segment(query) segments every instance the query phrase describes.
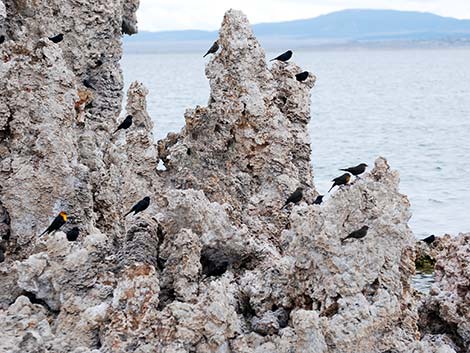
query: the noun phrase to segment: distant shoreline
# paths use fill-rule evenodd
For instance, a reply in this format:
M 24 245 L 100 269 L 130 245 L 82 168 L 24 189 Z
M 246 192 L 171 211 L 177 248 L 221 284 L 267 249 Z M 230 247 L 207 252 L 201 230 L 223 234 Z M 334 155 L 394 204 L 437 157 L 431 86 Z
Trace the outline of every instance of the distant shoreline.
M 281 49 L 289 47 L 291 49 L 299 51 L 343 51 L 366 50 L 408 50 L 419 49 L 425 50 L 448 49 L 461 49 L 463 50 L 470 49 L 470 40 L 452 41 L 365 41 L 333 42 L 323 43 L 308 41 L 282 39 L 277 41 L 271 40 L 259 40 L 266 51 L 278 51 Z M 166 53 L 198 53 L 209 47 L 212 41 L 204 40 L 197 40 L 193 41 L 164 41 L 158 42 L 154 41 L 124 42 L 123 44 L 124 52 L 128 54 L 143 54 Z

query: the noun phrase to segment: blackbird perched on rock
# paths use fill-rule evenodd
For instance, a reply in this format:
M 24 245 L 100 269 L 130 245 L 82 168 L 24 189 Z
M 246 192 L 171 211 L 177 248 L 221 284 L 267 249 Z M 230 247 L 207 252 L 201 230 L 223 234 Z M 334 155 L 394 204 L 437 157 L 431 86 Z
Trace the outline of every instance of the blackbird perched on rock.
M 133 119 L 132 115 L 128 115 L 118 127 L 114 132 L 113 134 L 114 134 L 121 129 L 128 129 L 132 124 L 132 119 Z
M 87 88 L 94 90 L 96 89 L 92 86 L 92 85 L 89 80 L 85 79 L 84 81 L 83 79 L 83 85 Z
M 218 51 L 219 47 L 218 41 L 215 41 L 213 44 L 206 53 L 203 57 L 206 57 L 207 55 L 216 53 Z
M 67 222 L 67 215 L 66 213 L 62 211 L 56 217 L 47 229 L 41 234 L 39 235 L 41 236 L 47 233 L 48 234 L 49 234 L 58 230 Z
M 314 201 L 313 204 L 317 204 L 318 205 L 322 203 L 324 195 L 318 195 Z
M 431 235 L 423 239 L 420 240 L 423 242 L 424 242 L 429 245 L 430 244 L 434 242 L 436 238 L 435 235 Z
M 333 188 L 335 186 L 347 185 L 349 183 L 351 176 L 348 172 L 332 180 L 334 182 L 332 186 L 328 192 L 330 192 Z
M 54 43 L 56 43 L 56 44 L 62 41 L 63 39 L 63 35 L 62 33 L 52 37 L 48 37 L 48 39 Z
M 68 241 L 76 241 L 78 239 L 79 233 L 79 228 L 77 227 L 75 227 L 66 232 L 66 236 Z
M 5 36 L 4 35 L 0 35 L 0 44 L 4 43 L 5 39 Z
M 301 82 L 305 81 L 308 77 L 309 76 L 309 72 L 308 71 L 304 71 L 304 72 L 299 73 L 295 75 L 297 81 Z
M 146 196 L 148 197 L 145 197 L 132 207 L 132 209 L 127 213 L 123 216 L 125 217 L 131 213 L 132 212 L 134 212 L 134 215 L 147 209 L 150 203 L 150 197 Z
M 353 167 L 343 169 L 339 169 L 342 171 L 346 171 L 355 176 L 357 176 L 365 172 L 366 169 L 368 165 L 364 163 L 362 163 L 358 165 Z
M 303 192 L 304 188 L 302 187 L 298 187 L 288 198 L 282 208 L 286 207 L 289 203 L 297 203 L 302 200 L 303 196 Z
M 343 242 L 347 239 L 353 238 L 356 239 L 360 239 L 366 236 L 369 228 L 367 225 L 364 225 L 363 227 L 358 230 L 352 232 L 346 237 L 342 239 L 342 243 Z
M 275 60 L 283 62 L 289 61 L 288 60 L 292 57 L 292 53 L 293 54 L 291 50 L 289 50 L 275 58 L 274 58 L 269 61 L 273 61 Z

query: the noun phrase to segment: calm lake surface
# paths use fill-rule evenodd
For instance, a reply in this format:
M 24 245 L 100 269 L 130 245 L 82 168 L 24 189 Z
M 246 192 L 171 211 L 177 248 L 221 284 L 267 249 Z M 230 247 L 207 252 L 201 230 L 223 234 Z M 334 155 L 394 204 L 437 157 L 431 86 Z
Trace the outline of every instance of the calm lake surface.
M 431 234 L 470 232 L 470 187 L 466 179 L 470 172 L 470 49 L 402 49 L 398 50 L 358 49 L 354 50 L 296 50 L 292 60 L 317 76 L 317 85 L 312 91 L 312 119 L 309 127 L 312 144 L 312 159 L 316 186 L 319 192 L 325 193 L 331 185 L 330 180 L 340 174 L 338 168 L 352 166 L 362 162 L 372 165 L 377 156 L 385 156 L 392 167 L 400 172 L 401 178 L 400 190 L 410 198 L 413 216 L 409 224 L 418 238 Z M 125 53 L 122 62 L 126 87 L 134 80 L 142 81 L 149 90 L 148 110 L 155 124 L 155 138 L 164 138 L 167 133 L 179 131 L 184 124 L 183 114 L 186 108 L 207 104 L 209 88 L 204 72 L 206 59 L 201 58 L 207 48 L 203 48 L 197 53 Z M 267 58 L 275 57 L 279 53 L 267 52 Z

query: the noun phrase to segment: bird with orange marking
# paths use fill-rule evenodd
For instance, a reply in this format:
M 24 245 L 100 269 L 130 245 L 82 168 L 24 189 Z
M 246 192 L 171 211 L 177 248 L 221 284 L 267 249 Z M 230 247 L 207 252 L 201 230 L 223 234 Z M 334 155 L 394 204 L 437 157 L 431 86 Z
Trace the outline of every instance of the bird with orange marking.
M 67 221 L 67 215 L 66 213 L 62 211 L 57 215 L 53 221 L 45 231 L 41 234 L 39 235 L 41 236 L 47 233 L 48 234 L 52 233 L 60 229 Z

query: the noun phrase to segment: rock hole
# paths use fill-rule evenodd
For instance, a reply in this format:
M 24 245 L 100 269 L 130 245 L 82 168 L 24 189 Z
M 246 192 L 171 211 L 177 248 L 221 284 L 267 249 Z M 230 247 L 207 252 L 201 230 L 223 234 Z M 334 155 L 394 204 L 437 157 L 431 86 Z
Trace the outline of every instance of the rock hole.
M 447 335 L 452 341 L 456 346 L 457 349 L 453 348 L 459 353 L 466 353 L 464 339 L 460 336 L 459 332 L 459 328 L 457 324 L 448 322 L 441 318 L 439 313 L 440 309 L 439 305 L 431 305 L 425 304 L 419 310 L 419 314 L 418 327 L 422 339 L 426 334 L 435 335 Z
M 169 304 L 173 302 L 176 298 L 175 292 L 173 287 L 162 287 L 160 291 L 159 299 L 158 310 L 162 310 Z
M 202 253 L 200 258 L 200 262 L 202 266 L 202 274 L 206 277 L 220 276 L 224 274 L 227 270 L 229 262 L 225 257 L 212 256 L 206 253 L 206 254 Z
M 96 349 L 100 349 L 102 346 L 102 344 L 99 330 L 97 329 L 95 330 L 94 331 L 94 339 L 93 348 Z
M 244 293 L 242 293 L 238 301 L 236 309 L 236 313 L 242 315 L 247 321 L 248 322 L 257 314 L 251 305 L 250 300 L 250 296 Z
M 278 322 L 280 328 L 284 328 L 288 326 L 288 325 L 291 309 L 287 309 L 283 307 L 279 307 L 279 308 L 275 305 L 273 305 L 272 311 L 277 318 Z
M 0 204 L 0 234 L 1 240 L 5 241 L 9 241 L 11 233 L 10 232 L 10 218 L 7 210 L 3 207 L 1 203 Z
M 162 245 L 166 234 L 163 227 L 158 222 L 157 231 L 158 246 L 157 249 L 157 268 L 162 271 L 165 267 L 166 263 L 166 259 L 161 258 L 160 254 L 160 250 L 161 246 Z
M 233 137 L 229 139 L 226 144 L 226 148 L 228 149 L 232 147 L 235 143 L 236 142 L 235 137 Z
M 51 309 L 49 305 L 42 299 L 37 298 L 37 297 L 34 293 L 26 291 L 24 291 L 20 294 L 24 296 L 25 296 L 29 299 L 32 304 L 37 304 L 43 306 L 47 310 L 52 313 L 55 314 L 59 314 L 60 311 Z

